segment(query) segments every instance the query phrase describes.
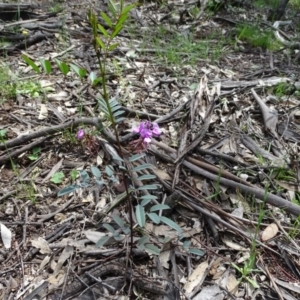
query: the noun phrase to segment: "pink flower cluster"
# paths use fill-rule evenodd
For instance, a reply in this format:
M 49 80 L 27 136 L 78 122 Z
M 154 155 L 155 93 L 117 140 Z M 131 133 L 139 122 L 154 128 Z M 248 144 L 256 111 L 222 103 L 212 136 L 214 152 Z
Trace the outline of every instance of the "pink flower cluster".
M 79 129 L 79 131 L 78 131 L 76 136 L 78 140 L 79 139 L 82 139 L 84 135 L 84 130 L 83 129 Z
M 140 138 L 142 138 L 144 143 L 147 144 L 151 142 L 152 135 L 153 136 L 159 136 L 162 132 L 157 123 L 153 123 L 149 121 L 144 121 L 140 123 L 139 127 L 137 127 L 133 128 L 133 132 L 138 133 L 140 134 Z

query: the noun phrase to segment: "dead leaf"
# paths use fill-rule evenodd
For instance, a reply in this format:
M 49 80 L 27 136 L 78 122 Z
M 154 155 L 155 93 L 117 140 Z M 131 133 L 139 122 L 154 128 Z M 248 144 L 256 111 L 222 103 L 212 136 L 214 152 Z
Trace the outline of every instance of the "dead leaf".
M 12 233 L 4 224 L 0 223 L 1 237 L 3 243 L 5 248 L 7 249 L 11 248 Z
M 235 295 L 236 291 L 237 293 L 239 283 L 236 278 L 233 274 L 230 274 L 228 278 L 227 287 L 228 291 L 233 294 Z
M 205 261 L 200 264 L 197 267 L 188 278 L 188 279 L 185 285 L 184 284 L 184 289 L 186 293 L 187 296 L 190 297 L 194 294 L 195 290 L 198 291 L 201 287 L 201 286 L 207 275 L 208 262 L 206 261 Z
M 278 232 L 278 226 L 274 223 L 271 224 L 265 228 L 265 230 L 263 231 L 261 235 L 261 239 L 262 241 L 266 241 L 274 237 Z
M 68 259 L 73 254 L 74 250 L 73 246 L 67 245 L 64 249 L 59 258 L 54 271 L 53 276 L 57 276 L 63 265 Z
M 52 253 L 52 250 L 51 250 L 47 241 L 41 237 L 39 237 L 39 238 L 35 240 L 31 240 L 32 246 L 38 249 L 39 249 L 40 253 L 43 254 L 48 254 Z
M 48 116 L 48 110 L 46 105 L 45 104 L 41 104 L 41 106 L 38 118 L 39 120 L 43 120 L 47 118 Z

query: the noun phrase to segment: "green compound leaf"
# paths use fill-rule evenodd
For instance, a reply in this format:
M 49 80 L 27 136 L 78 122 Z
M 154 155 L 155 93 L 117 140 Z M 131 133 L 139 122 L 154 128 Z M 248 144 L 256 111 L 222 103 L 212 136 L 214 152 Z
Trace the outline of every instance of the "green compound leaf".
M 160 249 L 156 246 L 152 244 L 145 244 L 144 247 L 145 245 L 145 250 L 152 254 L 157 255 L 161 254 L 160 253 Z
M 183 248 L 186 250 L 188 250 L 191 243 L 191 240 L 188 240 L 183 243 Z
M 103 236 L 103 237 L 99 239 L 95 246 L 97 247 L 101 247 L 101 246 L 105 245 L 106 242 L 110 239 L 112 238 L 109 236 Z
M 189 251 L 189 253 L 194 254 L 200 256 L 204 256 L 205 254 L 206 253 L 200 250 L 201 249 L 194 248 L 190 248 Z
M 139 153 L 141 154 L 136 154 L 130 157 L 129 158 L 129 162 L 133 162 L 144 157 L 145 155 L 145 153 Z
M 152 206 L 150 210 L 151 212 L 159 210 L 171 209 L 170 208 L 168 205 L 163 204 L 159 204 Z
M 148 194 L 146 195 L 144 195 L 140 197 L 141 199 L 146 200 L 151 200 L 149 201 L 153 200 L 156 200 L 157 198 L 157 196 Z M 145 203 L 143 206 L 146 205 Z
M 157 190 L 157 185 L 153 184 L 154 185 L 144 185 L 139 187 L 138 190 Z
M 154 223 L 159 224 L 161 221 L 160 217 L 155 213 L 147 213 L 148 216 Z
M 91 169 L 92 174 L 98 179 L 102 178 L 101 177 L 101 171 L 99 170 L 100 169 L 94 166 L 92 166 Z
M 171 219 L 161 216 L 160 219 L 161 221 L 170 227 L 176 230 L 178 230 L 176 231 L 180 234 L 182 231 L 181 227 L 173 221 Z
M 112 216 L 112 217 L 116 223 L 117 223 L 120 228 L 124 228 L 125 226 L 124 222 L 123 221 L 119 216 L 115 215 Z
M 156 178 L 156 176 L 151 174 L 147 174 L 145 175 L 140 176 L 135 180 L 141 180 L 139 181 L 154 179 Z
M 145 215 L 145 210 L 143 206 L 139 205 L 137 205 L 136 208 L 136 218 L 138 223 L 140 227 L 144 227 L 146 218 Z
M 57 195 L 59 197 L 63 196 L 64 195 L 69 194 L 80 188 L 80 186 L 75 184 L 74 185 L 70 185 L 65 187 L 58 192 Z
M 143 199 L 140 205 L 142 206 L 146 206 L 147 204 L 151 202 L 151 199 Z
M 134 172 L 136 172 L 146 169 L 152 169 L 152 165 L 150 164 L 142 164 L 144 165 L 140 165 L 134 168 L 133 169 Z
M 105 223 L 106 224 L 101 225 L 109 231 L 109 232 L 114 233 L 115 233 L 115 229 L 110 225 Z

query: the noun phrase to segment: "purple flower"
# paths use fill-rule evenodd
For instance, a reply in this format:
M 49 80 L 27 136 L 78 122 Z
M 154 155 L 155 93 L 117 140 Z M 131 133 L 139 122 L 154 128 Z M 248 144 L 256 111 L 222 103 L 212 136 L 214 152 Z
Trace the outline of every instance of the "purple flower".
M 83 129 L 79 129 L 79 131 L 78 131 L 76 136 L 78 140 L 79 139 L 82 139 L 84 135 L 84 130 Z
M 161 134 L 161 130 L 158 125 L 157 123 L 153 123 L 149 121 L 144 121 L 140 123 L 139 127 L 137 127 L 133 128 L 133 132 L 138 133 L 139 133 L 141 138 L 142 138 L 144 143 L 150 143 L 151 141 L 152 136 L 158 136 Z

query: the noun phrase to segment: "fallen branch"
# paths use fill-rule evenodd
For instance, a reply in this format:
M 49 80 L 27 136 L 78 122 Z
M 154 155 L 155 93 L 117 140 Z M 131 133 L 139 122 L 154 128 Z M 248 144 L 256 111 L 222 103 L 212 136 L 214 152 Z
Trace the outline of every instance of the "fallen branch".
M 300 215 L 300 206 L 290 202 L 265 190 L 253 186 L 249 184 L 239 183 L 243 180 L 235 181 L 230 179 L 224 178 L 224 175 L 230 174 L 230 173 L 219 169 L 215 174 L 207 171 L 199 167 L 200 166 L 204 167 L 210 166 L 211 170 L 216 167 L 210 165 L 192 158 L 187 158 L 189 159 L 183 161 L 183 165 L 184 165 L 196 173 L 224 185 L 240 191 L 245 194 L 249 194 L 253 195 L 257 198 L 266 202 L 267 203 L 279 208 L 283 209 L 292 214 L 296 216 Z M 176 159 L 176 150 L 171 148 L 164 144 L 153 140 L 152 143 L 158 147 L 170 153 L 169 155 L 174 159 Z

